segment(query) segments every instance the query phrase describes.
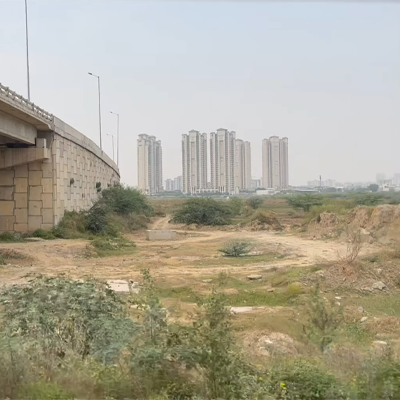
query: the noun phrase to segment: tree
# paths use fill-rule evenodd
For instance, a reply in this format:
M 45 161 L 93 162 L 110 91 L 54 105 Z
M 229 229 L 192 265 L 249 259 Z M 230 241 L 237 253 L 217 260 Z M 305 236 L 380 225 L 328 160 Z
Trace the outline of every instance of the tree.
M 261 197 L 257 196 L 253 196 L 247 200 L 247 204 L 252 208 L 254 209 L 258 209 L 260 207 L 264 204 L 264 199 Z
M 323 200 L 322 196 L 314 194 L 302 194 L 298 195 L 287 196 L 286 200 L 289 205 L 294 208 L 298 208 L 303 209 L 304 212 L 308 212 L 314 206 L 319 206 L 323 204 Z
M 242 213 L 243 207 L 243 201 L 241 198 L 237 197 L 232 197 L 230 200 L 229 204 L 232 209 L 234 215 L 239 215 Z
M 175 223 L 193 224 L 202 225 L 228 225 L 231 221 L 231 217 L 233 213 L 232 208 L 225 203 L 224 202 L 208 198 L 199 198 L 195 199 L 189 199 L 178 208 L 173 215 L 172 222 Z
M 367 187 L 372 191 L 370 192 L 377 192 L 379 188 L 379 185 L 377 184 L 371 184 Z

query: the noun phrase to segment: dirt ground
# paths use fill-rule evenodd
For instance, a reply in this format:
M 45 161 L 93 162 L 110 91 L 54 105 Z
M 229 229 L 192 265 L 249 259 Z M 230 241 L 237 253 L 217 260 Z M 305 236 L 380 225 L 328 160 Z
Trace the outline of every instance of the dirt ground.
M 288 234 L 260 231 L 256 232 L 240 231 L 233 232 L 213 230 L 189 231 L 168 223 L 169 217 L 164 217 L 154 221 L 150 229 L 175 229 L 179 235 L 176 241 L 148 242 L 143 231 L 128 237 L 138 245 L 132 254 L 100 258 L 86 258 L 85 251 L 90 242 L 86 240 L 59 240 L 17 243 L 0 243 L 0 249 L 12 249 L 24 255 L 25 259 L 12 260 L 10 264 L 0 267 L 1 284 L 6 285 L 25 281 L 24 276 L 31 273 L 51 275 L 66 274 L 73 278 L 81 278 L 85 276 L 92 276 L 102 279 L 139 279 L 142 268 L 149 268 L 154 276 L 164 282 L 169 282 L 174 286 L 182 285 L 190 278 L 212 276 L 222 271 L 234 270 L 235 276 L 247 275 L 251 273 L 260 273 L 273 267 L 303 267 L 337 260 L 339 254 L 345 254 L 346 244 L 334 241 L 311 240 Z M 259 253 L 269 253 L 270 257 L 255 256 L 249 262 L 232 264 L 232 259 L 222 257 L 218 251 L 227 240 L 244 238 L 251 241 Z M 370 254 L 380 251 L 381 247 L 368 243 L 362 250 L 363 255 Z

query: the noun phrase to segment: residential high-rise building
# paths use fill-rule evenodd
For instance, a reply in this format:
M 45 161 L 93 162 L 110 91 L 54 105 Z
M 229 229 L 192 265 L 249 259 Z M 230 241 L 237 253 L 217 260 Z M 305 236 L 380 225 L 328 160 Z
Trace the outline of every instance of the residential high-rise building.
M 221 128 L 210 134 L 210 155 L 211 177 L 211 187 L 212 189 L 221 193 L 227 193 L 231 194 L 235 193 L 235 156 L 236 148 L 235 143 L 236 135 L 234 131 L 230 132 L 225 129 Z
M 192 194 L 201 192 L 207 189 L 207 134 L 192 130 L 187 134 L 182 134 L 182 192 L 186 194 Z
M 287 137 L 280 139 L 276 136 L 273 136 L 268 139 L 264 139 L 262 143 L 262 175 L 263 185 L 265 188 L 282 189 L 288 188 L 289 184 L 288 150 L 288 141 Z
M 150 136 L 146 134 L 141 134 L 138 136 L 137 145 L 138 181 L 138 188 L 145 194 L 151 195 L 159 192 L 163 190 L 162 158 L 162 152 L 161 141 L 157 141 L 155 136 Z
M 177 191 L 182 191 L 182 176 L 179 176 L 174 178 L 174 190 Z
M 251 189 L 251 151 L 250 142 L 236 139 L 235 146 L 236 146 L 235 151 L 235 191 L 238 192 L 243 190 L 247 190 Z
M 174 181 L 171 179 L 166 179 L 165 184 L 165 191 L 174 191 Z

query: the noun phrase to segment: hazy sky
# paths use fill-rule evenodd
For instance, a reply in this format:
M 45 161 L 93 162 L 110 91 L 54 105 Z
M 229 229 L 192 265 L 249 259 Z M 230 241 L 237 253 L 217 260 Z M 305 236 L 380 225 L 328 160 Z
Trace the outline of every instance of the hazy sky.
M 374 3 L 338 2 L 201 1 L 29 0 L 31 75 L 31 100 L 98 142 L 97 81 L 86 73 L 90 71 L 101 76 L 104 148 L 111 156 L 111 138 L 104 135 L 115 132 L 116 121 L 110 110 L 121 113 L 120 165 L 123 183 L 137 184 L 136 138 L 139 133 L 155 134 L 163 143 L 164 179 L 181 174 L 181 134 L 193 129 L 209 133 L 220 127 L 237 131 L 237 137 L 251 141 L 253 177 L 261 177 L 261 140 L 272 135 L 288 136 L 289 142 L 290 184 L 302 184 L 319 176 L 343 181 L 374 180 L 377 172 L 383 172 L 390 176 L 400 168 L 400 4 L 378 1 Z M 24 0 L 0 0 L 0 82 L 26 96 Z

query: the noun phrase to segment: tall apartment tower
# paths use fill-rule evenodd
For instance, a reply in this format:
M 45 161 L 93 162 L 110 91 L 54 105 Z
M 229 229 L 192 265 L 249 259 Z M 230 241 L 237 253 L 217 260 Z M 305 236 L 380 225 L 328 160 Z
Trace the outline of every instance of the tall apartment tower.
M 288 188 L 289 184 L 288 150 L 288 138 L 285 137 L 281 139 L 276 136 L 272 136 L 268 139 L 264 139 L 262 143 L 262 183 L 264 188 L 284 189 Z
M 247 190 L 251 189 L 251 151 L 250 142 L 237 139 L 235 143 L 236 148 L 235 149 L 235 191 L 238 192 L 243 190 Z
M 211 188 L 221 193 L 227 193 L 231 194 L 235 193 L 235 156 L 236 148 L 235 144 L 236 134 L 235 132 L 229 132 L 225 129 L 221 128 L 210 134 L 210 154 L 211 176 Z
M 157 141 L 155 136 L 151 136 L 144 134 L 140 134 L 137 141 L 138 183 L 138 188 L 145 194 L 149 195 L 157 193 L 163 190 L 162 158 L 162 152 L 161 141 Z
M 207 134 L 192 130 L 187 134 L 182 134 L 182 192 L 186 194 L 192 194 L 201 192 L 207 188 Z

